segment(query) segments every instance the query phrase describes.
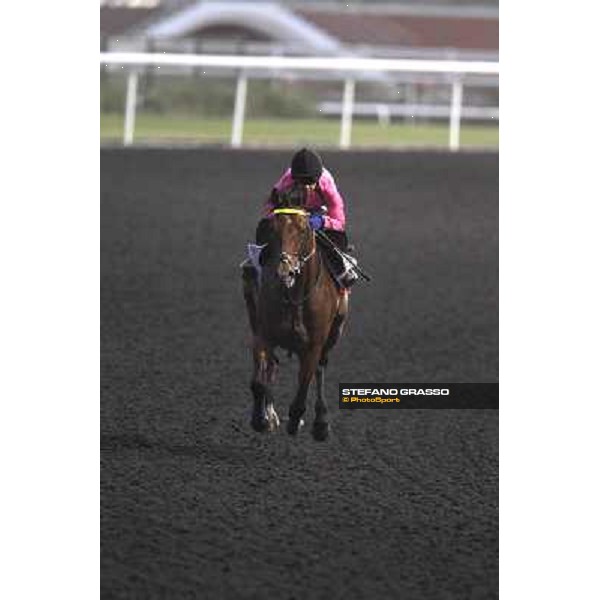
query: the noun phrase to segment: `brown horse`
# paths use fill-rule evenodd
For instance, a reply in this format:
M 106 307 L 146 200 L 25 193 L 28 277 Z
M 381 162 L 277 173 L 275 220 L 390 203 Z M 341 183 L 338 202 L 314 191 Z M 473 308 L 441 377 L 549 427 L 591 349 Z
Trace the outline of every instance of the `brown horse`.
M 312 433 L 316 440 L 326 440 L 330 429 L 324 392 L 324 375 L 329 352 L 341 335 L 348 312 L 348 296 L 340 293 L 326 266 L 314 232 L 308 225 L 309 213 L 298 207 L 276 209 L 268 224 L 268 243 L 261 255 L 262 266 L 260 279 L 244 277 L 244 295 L 253 335 L 253 354 L 254 368 L 251 386 L 254 399 L 252 426 L 257 431 L 274 431 L 279 425 L 279 419 L 275 411 L 272 386 L 278 361 L 274 351 L 280 347 L 298 356 L 300 363 L 297 393 L 289 410 L 288 433 L 295 434 L 303 423 L 302 417 L 305 412 L 309 386 L 316 374 L 317 395 Z

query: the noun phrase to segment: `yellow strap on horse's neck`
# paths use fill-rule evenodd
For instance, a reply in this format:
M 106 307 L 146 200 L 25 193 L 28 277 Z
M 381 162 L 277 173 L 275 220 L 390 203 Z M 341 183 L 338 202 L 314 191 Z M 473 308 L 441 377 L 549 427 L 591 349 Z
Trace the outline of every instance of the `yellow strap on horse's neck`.
M 303 209 L 295 208 L 278 208 L 280 209 L 275 209 L 271 212 L 274 214 L 296 214 L 305 216 L 307 215 L 307 211 Z

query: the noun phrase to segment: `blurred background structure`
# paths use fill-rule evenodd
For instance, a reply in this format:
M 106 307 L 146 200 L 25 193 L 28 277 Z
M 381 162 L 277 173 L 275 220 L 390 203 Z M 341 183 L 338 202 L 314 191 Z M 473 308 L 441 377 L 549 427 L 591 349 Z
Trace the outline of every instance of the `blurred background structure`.
M 376 2 L 292 1 L 265 2 L 176 0 L 101 0 L 101 140 L 131 143 L 217 143 L 275 145 L 293 145 L 401 147 L 405 146 L 498 147 L 498 74 L 498 11 L 497 2 L 440 0 L 411 3 L 399 1 Z M 179 59 L 158 63 L 173 55 L 200 55 L 240 57 L 299 57 L 401 60 L 493 66 L 480 72 L 432 70 L 347 70 L 276 67 L 208 63 L 175 64 Z M 153 59 L 121 60 L 128 53 L 155 55 Z

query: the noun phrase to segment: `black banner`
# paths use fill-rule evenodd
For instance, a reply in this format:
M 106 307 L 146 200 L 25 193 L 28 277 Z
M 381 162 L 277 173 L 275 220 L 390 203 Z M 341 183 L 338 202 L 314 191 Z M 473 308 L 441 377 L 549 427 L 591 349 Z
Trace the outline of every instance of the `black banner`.
M 438 384 L 394 383 L 339 383 L 339 409 L 371 408 L 406 409 L 499 409 L 499 383 L 458 383 Z

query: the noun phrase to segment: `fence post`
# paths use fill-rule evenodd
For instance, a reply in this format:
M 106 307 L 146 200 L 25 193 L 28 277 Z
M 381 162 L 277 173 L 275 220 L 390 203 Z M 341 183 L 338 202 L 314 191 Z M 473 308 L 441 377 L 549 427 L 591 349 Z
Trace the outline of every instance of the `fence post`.
M 239 73 L 237 81 L 235 99 L 231 138 L 231 147 L 240 147 L 242 143 L 246 101 L 247 91 L 247 78 L 245 74 Z
M 376 109 L 378 122 L 380 126 L 389 126 L 391 118 L 390 113 L 390 109 L 388 105 L 382 104 L 377 104 Z
M 352 122 L 352 117 L 354 100 L 355 84 L 354 79 L 346 79 L 344 86 L 340 135 L 340 148 L 346 149 L 350 147 Z
M 129 72 L 127 83 L 126 103 L 125 110 L 124 131 L 123 144 L 127 146 L 133 142 L 134 134 L 136 110 L 137 98 L 137 91 L 138 75 L 137 71 L 133 70 Z
M 451 151 L 458 151 L 460 144 L 460 128 L 463 90 L 463 82 L 460 77 L 456 77 L 453 81 L 452 86 L 452 93 L 450 113 L 449 147 Z

